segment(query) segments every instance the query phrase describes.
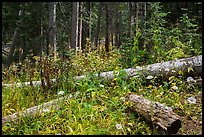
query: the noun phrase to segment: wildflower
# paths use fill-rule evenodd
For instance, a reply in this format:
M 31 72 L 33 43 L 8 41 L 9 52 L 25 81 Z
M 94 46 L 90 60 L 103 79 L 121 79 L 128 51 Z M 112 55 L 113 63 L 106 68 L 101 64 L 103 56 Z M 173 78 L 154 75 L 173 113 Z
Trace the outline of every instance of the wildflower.
M 116 128 L 118 129 L 122 129 L 122 125 L 120 124 L 116 124 Z
M 74 96 L 71 94 L 70 93 L 69 98 L 72 98 Z
M 41 110 L 44 112 L 49 112 L 50 110 L 46 108 L 46 109 Z
M 123 100 L 121 101 L 125 102 L 125 97 L 121 97 L 120 100 Z
M 195 104 L 196 103 L 196 99 L 194 97 L 190 97 L 186 100 L 191 104 Z
M 177 86 L 173 86 L 172 89 L 174 90 L 178 90 L 178 87 Z
M 174 73 L 177 71 L 173 70 L 171 71 Z
M 195 83 L 196 82 L 192 77 L 188 77 L 187 80 L 188 83 L 192 83 L 191 82 Z
M 169 68 L 166 68 L 165 71 L 169 71 Z
M 59 90 L 58 95 L 63 95 L 64 93 L 64 91 L 60 91 Z
M 61 133 L 57 133 L 56 135 L 61 135 Z
M 78 90 L 74 96 L 77 97 L 79 95 L 79 91 Z
M 126 87 L 124 87 L 124 90 L 126 90 Z
M 139 92 L 143 90 L 143 89 L 139 87 Z
M 145 78 L 147 79 L 153 79 L 153 76 L 150 75 Z
M 105 86 L 101 84 L 100 83 L 100 87 L 104 88 L 103 87 Z

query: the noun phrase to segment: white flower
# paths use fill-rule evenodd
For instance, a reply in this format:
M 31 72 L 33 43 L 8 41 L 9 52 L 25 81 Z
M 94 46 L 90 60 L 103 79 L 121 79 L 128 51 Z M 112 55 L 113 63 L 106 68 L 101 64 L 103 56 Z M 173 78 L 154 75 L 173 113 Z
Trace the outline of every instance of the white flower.
M 172 89 L 174 90 L 178 90 L 178 87 L 177 86 L 173 86 Z
M 195 83 L 196 82 L 192 77 L 188 77 L 187 80 L 188 83 L 192 83 L 191 82 Z
M 71 94 L 70 93 L 69 98 L 72 98 L 74 96 Z
M 180 81 L 179 80 L 179 84 L 182 84 L 184 82 Z
M 139 87 L 139 91 L 142 91 L 143 89 Z
M 61 135 L 61 133 L 57 133 L 56 135 Z
M 166 68 L 165 71 L 169 71 L 169 68 Z
M 126 90 L 126 87 L 124 87 L 124 90 Z
M 79 95 L 79 91 L 78 90 L 74 96 L 77 97 Z
M 122 125 L 120 124 L 116 124 L 116 128 L 118 129 L 122 129 Z
M 100 87 L 104 88 L 103 87 L 105 86 L 101 84 L 100 83 Z
M 124 103 L 126 99 L 124 98 L 126 97 L 121 97 L 120 100 L 122 100 Z
M 59 90 L 58 95 L 63 95 L 64 93 L 64 91 L 60 91 Z
M 41 110 L 44 112 L 49 112 L 50 110 L 46 108 L 46 109 Z
M 195 104 L 196 103 L 196 99 L 194 97 L 190 97 L 186 100 L 191 104 Z
M 174 70 L 170 70 L 174 73 L 177 71 Z
M 153 79 L 153 76 L 150 75 L 145 78 L 147 79 Z

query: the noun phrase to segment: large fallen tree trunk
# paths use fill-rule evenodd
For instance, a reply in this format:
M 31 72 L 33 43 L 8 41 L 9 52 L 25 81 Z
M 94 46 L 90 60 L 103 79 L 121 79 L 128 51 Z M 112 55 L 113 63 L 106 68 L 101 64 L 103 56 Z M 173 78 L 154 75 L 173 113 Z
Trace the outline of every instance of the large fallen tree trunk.
M 13 115 L 6 116 L 2 118 L 2 124 L 4 124 L 8 122 L 18 123 L 19 119 L 23 117 L 28 117 L 33 118 L 37 116 L 40 116 L 42 113 L 52 111 L 50 110 L 54 110 L 56 111 L 60 109 L 63 105 L 63 102 L 67 97 L 68 96 L 64 97 L 50 101 L 51 102 L 47 102 L 37 106 L 32 107 L 23 111 L 12 114 Z
M 178 75 L 178 72 L 181 70 L 185 76 L 202 76 L 202 55 L 198 55 L 200 56 L 196 56 L 189 58 L 185 58 L 177 60 L 173 60 L 161 63 L 158 63 L 140 67 L 138 66 L 135 68 L 124 69 L 124 70 L 127 75 L 127 77 L 131 77 L 139 74 L 137 73 L 140 72 L 145 76 L 152 75 L 152 76 L 156 76 L 157 74 L 161 74 L 167 77 L 173 75 Z M 109 79 L 112 79 L 119 74 L 119 71 L 111 71 L 107 72 L 103 72 L 99 74 L 95 74 L 95 76 L 100 77 L 101 79 L 101 77 Z M 39 86 L 41 85 L 41 81 L 33 81 L 31 85 L 30 82 L 21 83 L 9 84 L 2 84 L 3 86 L 10 87 L 14 86 L 14 85 L 19 87 L 23 85 L 28 86 L 28 85 Z M 78 80 L 86 77 L 86 75 L 81 75 L 83 76 L 77 76 L 73 78 L 77 80 Z M 56 82 L 56 79 L 52 79 L 51 81 Z M 192 68 L 193 70 L 194 71 L 189 71 L 190 69 L 188 68 Z
M 179 116 L 173 112 L 172 108 L 163 105 L 158 102 L 154 102 L 144 98 L 135 94 L 133 94 L 131 93 L 126 96 L 126 100 L 131 102 L 133 103 L 132 108 L 135 111 L 142 116 L 147 120 L 157 125 L 167 132 L 169 134 L 175 134 L 180 129 L 181 125 L 181 121 Z

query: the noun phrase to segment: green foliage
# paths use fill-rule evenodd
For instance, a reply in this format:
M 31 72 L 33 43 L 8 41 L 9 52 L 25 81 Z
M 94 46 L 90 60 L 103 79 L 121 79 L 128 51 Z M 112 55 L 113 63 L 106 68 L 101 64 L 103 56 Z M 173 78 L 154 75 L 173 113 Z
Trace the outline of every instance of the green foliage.
M 201 35 L 197 34 L 196 31 L 197 27 L 196 23 L 185 14 L 184 13 L 182 17 L 180 17 L 180 21 L 174 26 L 174 24 L 172 28 L 167 28 L 166 26 L 166 22 L 165 17 L 166 17 L 168 13 L 166 13 L 162 12 L 162 6 L 157 2 L 155 3 L 150 4 L 152 11 L 153 11 L 150 18 L 150 21 L 147 22 L 147 26 L 150 26 L 144 31 L 146 31 L 145 42 L 146 40 L 145 45 L 147 48 L 147 50 L 151 52 L 155 58 L 152 62 L 159 62 L 162 60 L 170 60 L 176 58 L 182 58 L 196 55 L 200 55 L 202 53 L 200 49 L 201 49 Z M 193 49 L 196 47 L 194 51 Z
M 197 127 L 202 128 L 202 99 L 202 87 L 198 85 L 189 84 L 183 76 L 183 72 L 179 70 L 179 76 L 171 76 L 167 79 L 163 79 L 164 76 L 159 75 L 146 77 L 140 71 L 136 75 L 130 78 L 126 77 L 126 72 L 122 69 L 164 61 L 179 58 L 202 54 L 202 45 L 201 41 L 202 35 L 196 33 L 197 26 L 194 21 L 185 14 L 180 18 L 179 22 L 171 27 L 167 27 L 165 18 L 169 14 L 163 12 L 161 4 L 157 2 L 155 3 L 149 3 L 151 9 L 150 20 L 146 21 L 147 27 L 144 31 L 146 33 L 137 32 L 133 40 L 127 39 L 119 49 L 112 46 L 108 57 L 103 45 L 99 45 L 98 49 L 93 51 L 87 50 L 83 52 L 64 51 L 67 44 L 64 40 L 67 39 L 68 25 L 65 25 L 61 22 L 57 22 L 60 26 L 59 34 L 60 44 L 59 57 L 55 60 L 51 57 L 45 56 L 41 57 L 37 55 L 31 56 L 32 61 L 27 57 L 23 63 L 13 63 L 8 69 L 2 68 L 2 84 L 20 82 L 28 82 L 36 80 L 40 81 L 44 80 L 48 84 L 43 86 L 35 87 L 31 85 L 19 87 L 15 86 L 9 87 L 2 86 L 2 116 L 7 116 L 26 109 L 64 96 L 68 97 L 63 103 L 60 110 L 56 111 L 52 110 L 43 113 L 43 114 L 32 119 L 30 117 L 26 118 L 21 117 L 17 124 L 9 123 L 2 125 L 2 134 L 17 135 L 15 134 L 26 135 L 34 134 L 43 135 L 47 134 L 58 135 L 75 135 L 79 134 L 96 135 L 102 135 L 106 134 L 117 135 L 156 135 L 161 133 L 156 127 L 152 126 L 139 115 L 131 110 L 131 103 L 123 100 L 127 93 L 135 93 L 153 101 L 156 101 L 172 108 L 176 114 L 182 117 L 183 124 L 178 134 L 199 134 L 194 130 L 198 128 L 187 129 L 185 127 L 191 118 L 191 122 L 201 122 Z M 26 3 L 21 7 L 24 11 L 23 21 L 26 26 L 21 26 L 25 32 L 21 36 L 28 39 L 28 43 L 34 43 L 39 40 L 32 38 L 31 31 L 35 30 L 34 24 L 29 30 L 25 29 L 34 18 L 33 17 L 36 10 L 31 3 Z M 18 13 L 19 7 L 8 3 L 3 7 L 3 17 L 13 25 L 7 26 L 9 33 L 6 35 L 12 35 L 17 18 L 13 15 Z M 104 78 L 100 79 L 94 75 L 108 71 L 114 71 L 114 78 L 110 80 Z M 127 5 L 121 3 L 120 7 L 122 16 L 126 14 Z M 92 31 L 95 26 L 95 13 L 97 7 L 93 8 Z M 123 16 L 122 29 L 127 30 L 125 24 L 128 17 Z M 70 9 L 70 3 L 64 7 L 62 6 L 62 13 L 67 14 L 66 17 L 71 14 L 63 12 L 64 8 Z M 82 75 L 86 75 L 84 79 L 77 80 L 73 77 Z M 196 98 L 196 103 L 189 103 L 189 97 Z M 3 30 L 6 31 L 6 22 L 4 21 L 4 26 Z M 55 84 L 50 79 L 56 79 Z M 64 95 L 58 95 L 61 91 Z M 71 18 L 66 18 L 63 20 L 68 20 Z M 10 37 L 5 40 L 10 41 Z M 140 41 L 144 38 L 144 43 Z M 190 67 L 188 71 L 193 71 Z M 13 9 L 6 12 L 9 8 Z M 48 24 L 44 23 L 45 28 Z M 127 38 L 124 35 L 123 39 Z

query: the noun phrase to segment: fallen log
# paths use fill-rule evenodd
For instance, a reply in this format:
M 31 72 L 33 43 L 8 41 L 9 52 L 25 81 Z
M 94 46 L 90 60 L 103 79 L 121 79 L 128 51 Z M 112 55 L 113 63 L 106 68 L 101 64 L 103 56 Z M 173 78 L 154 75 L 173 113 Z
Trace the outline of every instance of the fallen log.
M 172 108 L 171 108 L 159 103 L 160 102 L 154 102 L 144 98 L 135 94 L 134 94 L 131 93 L 126 96 L 126 100 L 131 102 L 133 103 L 132 107 L 133 107 L 132 109 L 142 116 L 147 120 L 159 126 L 160 127 L 169 134 L 175 134 L 180 129 L 181 125 L 181 121 L 179 116 L 173 112 Z
M 58 99 L 53 100 L 49 102 L 44 103 L 40 105 L 32 107 L 20 112 L 15 113 L 11 115 L 6 116 L 2 118 L 2 125 L 9 122 L 16 123 L 18 123 L 19 119 L 23 117 L 29 117 L 29 115 L 31 119 L 37 116 L 40 116 L 42 113 L 52 111 L 50 110 L 55 110 L 55 111 L 59 110 L 62 106 L 63 102 L 67 97 L 67 96 L 63 97 L 62 97 Z
M 167 77 L 170 76 L 174 75 L 176 76 L 180 70 L 184 73 L 185 76 L 202 76 L 202 55 L 198 55 L 200 56 L 196 56 L 189 58 L 185 58 L 177 60 L 176 59 L 169 61 L 161 63 L 158 63 L 140 67 L 138 65 L 136 68 L 132 68 L 124 69 L 124 70 L 127 75 L 127 77 L 132 77 L 138 75 L 138 72 L 141 72 L 144 76 L 153 75 L 151 76 L 156 76 L 157 74 L 161 74 Z M 100 78 L 103 78 L 112 79 L 119 74 L 119 71 L 110 71 L 108 72 L 104 72 L 94 75 Z M 11 87 L 15 85 L 19 87 L 23 85 L 29 86 L 30 84 L 31 86 L 30 82 L 27 82 L 23 83 L 7 84 L 3 84 L 2 82 L 2 85 L 7 87 Z M 41 85 L 41 81 L 33 81 L 32 84 L 34 86 L 39 86 Z M 76 80 L 78 80 L 86 77 L 86 75 L 81 75 L 83 76 L 77 76 L 73 78 Z M 52 82 L 56 82 L 56 79 L 51 79 Z M 189 71 L 189 67 L 193 69 L 193 71 Z

